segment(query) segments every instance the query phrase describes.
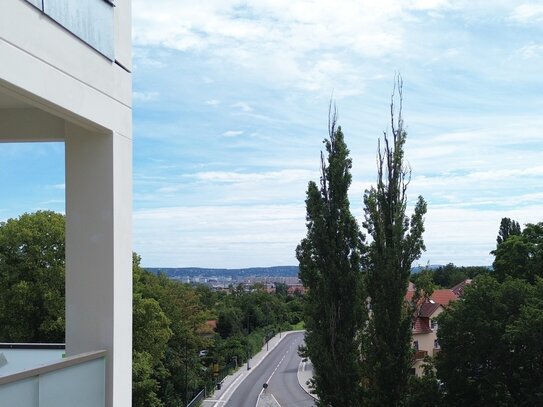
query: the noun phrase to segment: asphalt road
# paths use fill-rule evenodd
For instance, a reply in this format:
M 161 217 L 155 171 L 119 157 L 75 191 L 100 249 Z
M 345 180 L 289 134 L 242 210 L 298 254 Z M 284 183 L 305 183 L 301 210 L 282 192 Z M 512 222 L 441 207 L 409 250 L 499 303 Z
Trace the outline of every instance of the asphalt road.
M 299 385 L 297 377 L 297 372 L 300 361 L 297 351 L 298 347 L 303 341 L 303 333 L 294 333 L 288 335 L 277 346 L 254 370 L 238 387 L 232 394 L 225 406 L 230 407 L 255 407 L 259 395 L 263 387 L 263 383 L 268 383 L 268 387 L 267 392 L 272 394 L 282 407 L 288 407 L 292 406 L 301 407 L 314 407 L 314 401 Z

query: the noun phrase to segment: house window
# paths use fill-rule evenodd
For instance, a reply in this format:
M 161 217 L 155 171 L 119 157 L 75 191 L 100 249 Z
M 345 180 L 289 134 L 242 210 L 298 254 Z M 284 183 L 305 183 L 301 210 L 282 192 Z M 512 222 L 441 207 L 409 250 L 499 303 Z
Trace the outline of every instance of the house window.
M 440 349 L 440 347 L 439 343 L 437 339 L 435 339 L 434 342 L 434 349 Z
M 438 324 L 436 320 L 432 319 L 430 323 L 431 323 L 431 329 L 433 330 L 437 330 Z
M 414 341 L 413 344 L 413 346 L 416 352 L 417 351 L 419 350 L 419 345 L 418 341 Z

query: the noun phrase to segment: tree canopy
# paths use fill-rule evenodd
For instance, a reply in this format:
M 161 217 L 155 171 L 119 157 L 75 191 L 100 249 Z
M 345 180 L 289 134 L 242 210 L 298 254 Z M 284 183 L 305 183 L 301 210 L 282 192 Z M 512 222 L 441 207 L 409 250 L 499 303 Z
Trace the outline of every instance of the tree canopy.
M 537 277 L 543 277 L 543 222 L 534 224 L 528 223 L 523 230 L 517 234 L 509 234 L 502 242 L 498 244 L 496 250 L 492 252 L 495 256 L 493 268 L 496 275 L 502 282 L 507 276 L 525 279 L 534 284 Z
M 501 223 L 495 252 L 494 273 L 487 273 L 477 276 L 472 284 L 466 287 L 461 300 L 456 302 L 439 316 L 439 327 L 438 336 L 441 349 L 436 361 L 437 374 L 444 384 L 446 405 L 515 406 L 530 406 L 543 404 L 543 349 L 541 345 L 543 338 L 543 289 L 541 244 L 543 235 L 543 223 L 528 224 L 521 232 L 517 222 L 504 218 Z
M 447 405 L 456 406 L 474 405 L 481 406 L 528 406 L 541 405 L 543 398 L 543 351 L 541 345 L 543 338 L 543 280 L 539 279 L 535 287 L 525 280 L 510 278 L 501 283 L 488 274 L 477 278 L 472 285 L 466 287 L 461 301 L 455 302 L 450 309 L 440 315 L 438 336 L 441 349 L 436 361 L 438 376 L 445 385 Z
M 51 211 L 40 211 L 30 214 L 26 213 L 17 218 L 0 223 L 0 342 L 64 342 L 65 319 L 64 315 L 65 301 L 64 277 L 65 269 L 65 225 L 64 216 Z
M 305 297 L 306 330 L 304 355 L 310 358 L 314 367 L 313 384 L 321 406 L 355 406 L 360 404 L 362 389 L 360 378 L 360 359 L 358 334 L 365 320 L 363 301 L 361 265 L 362 249 L 362 237 L 356 221 L 350 212 L 348 194 L 351 178 L 350 172 L 352 164 L 341 127 L 336 127 L 336 112 L 329 116 L 329 138 L 324 141 L 327 157 L 321 153 L 321 174 L 320 187 L 313 181 L 309 182 L 306 201 L 307 237 L 303 239 L 297 248 L 296 255 L 300 265 L 300 277 L 308 291 Z
M 365 212 L 364 226 L 372 238 L 368 248 L 367 269 L 367 290 L 369 297 L 372 316 L 369 321 L 364 359 L 371 399 L 374 405 L 387 406 L 399 405 L 405 397 L 408 375 L 412 360 L 411 339 L 411 309 L 404 304 L 412 264 L 425 248 L 423 240 L 424 224 L 423 218 L 427 209 L 424 199 L 419 197 L 410 218 L 406 216 L 407 194 L 411 171 L 404 161 L 404 148 L 407 134 L 404 129 L 402 114 L 402 81 L 398 76 L 395 89 L 398 93 L 399 105 L 397 116 L 395 110 L 393 92 L 391 107 L 391 138 L 385 133 L 383 137 L 383 147 L 379 144 L 377 185 L 366 191 L 364 196 Z

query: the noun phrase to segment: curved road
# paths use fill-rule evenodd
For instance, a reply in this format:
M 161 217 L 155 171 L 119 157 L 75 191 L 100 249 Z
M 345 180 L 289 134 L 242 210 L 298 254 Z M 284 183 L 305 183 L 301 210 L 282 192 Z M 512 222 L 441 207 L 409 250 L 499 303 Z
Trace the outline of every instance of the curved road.
M 259 395 L 262 389 L 263 384 L 267 382 L 269 386 L 267 392 L 272 394 L 279 403 L 281 407 L 314 407 L 314 400 L 299 385 L 297 377 L 297 371 L 301 360 L 297 352 L 298 347 L 303 341 L 303 333 L 293 333 L 287 335 L 276 347 L 243 381 L 232 394 L 225 406 L 230 407 L 255 407 Z

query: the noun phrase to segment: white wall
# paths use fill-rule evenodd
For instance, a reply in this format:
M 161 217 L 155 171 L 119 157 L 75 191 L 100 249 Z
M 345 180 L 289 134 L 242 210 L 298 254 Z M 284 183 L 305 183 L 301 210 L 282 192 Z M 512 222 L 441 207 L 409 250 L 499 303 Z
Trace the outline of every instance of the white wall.
M 109 60 L 50 19 L 24 0 L 2 0 L 0 21 L 0 140 L 11 142 L 61 140 L 66 142 L 66 216 L 67 220 L 66 287 L 67 354 L 106 349 L 108 353 L 106 388 L 108 406 L 131 406 L 132 285 L 131 271 L 132 163 L 132 141 L 130 11 L 130 0 L 116 0 L 115 5 L 115 57 L 118 63 Z

